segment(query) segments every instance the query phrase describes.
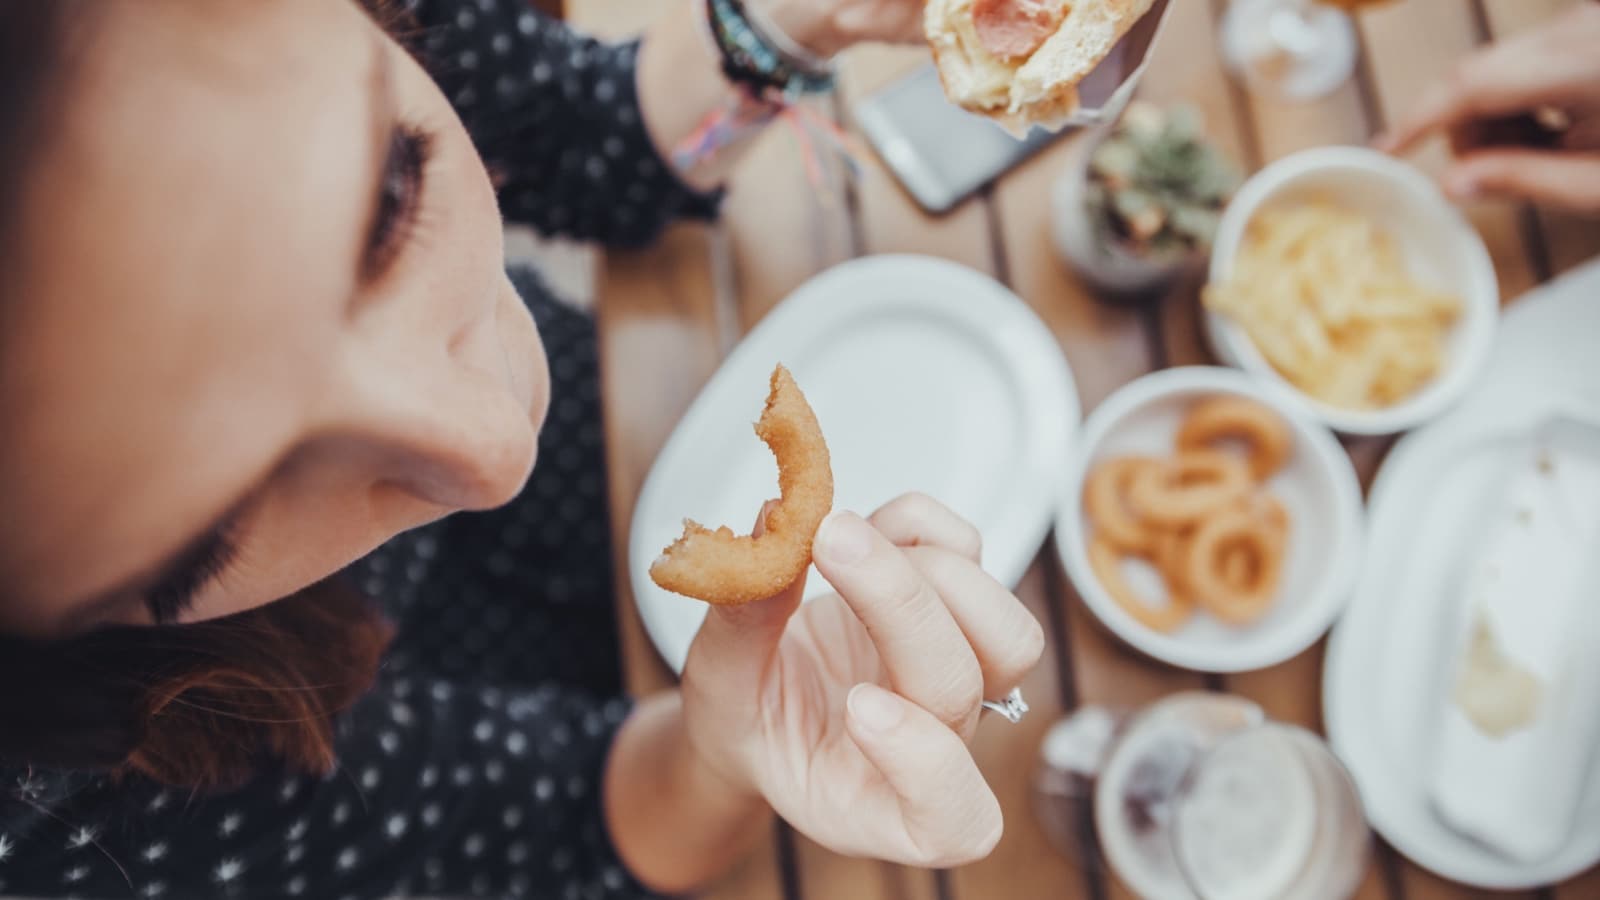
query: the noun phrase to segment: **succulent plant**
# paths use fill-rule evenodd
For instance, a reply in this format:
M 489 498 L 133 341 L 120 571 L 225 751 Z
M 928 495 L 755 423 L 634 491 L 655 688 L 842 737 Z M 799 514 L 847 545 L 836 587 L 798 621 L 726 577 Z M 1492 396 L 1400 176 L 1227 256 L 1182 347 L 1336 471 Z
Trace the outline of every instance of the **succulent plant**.
M 1132 103 L 1113 131 L 1092 153 L 1088 173 L 1087 201 L 1103 246 L 1150 258 L 1167 260 L 1208 248 L 1217 230 L 1223 208 L 1242 179 L 1237 168 L 1206 140 L 1200 111 L 1187 105 L 1164 110 L 1147 102 Z

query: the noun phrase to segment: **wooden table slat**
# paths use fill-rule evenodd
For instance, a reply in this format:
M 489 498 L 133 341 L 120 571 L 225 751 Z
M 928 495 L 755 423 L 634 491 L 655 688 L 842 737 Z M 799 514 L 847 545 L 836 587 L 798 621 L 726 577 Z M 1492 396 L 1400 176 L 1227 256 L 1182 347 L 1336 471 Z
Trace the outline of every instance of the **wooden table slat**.
M 1554 891 L 1554 896 L 1559 900 L 1593 900 L 1600 897 L 1600 867 L 1592 869 L 1561 884 Z

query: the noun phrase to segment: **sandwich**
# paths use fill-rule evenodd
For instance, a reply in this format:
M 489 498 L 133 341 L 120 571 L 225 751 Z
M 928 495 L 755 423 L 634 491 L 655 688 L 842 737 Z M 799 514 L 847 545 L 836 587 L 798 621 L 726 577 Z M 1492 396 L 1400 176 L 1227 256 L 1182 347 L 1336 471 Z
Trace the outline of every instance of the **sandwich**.
M 951 100 L 967 110 L 993 118 L 1008 130 L 1021 135 L 1034 125 L 1057 129 L 1066 123 L 1079 106 L 1077 87 L 1111 52 L 1116 45 L 1152 6 L 1156 0 L 928 0 L 925 9 L 925 30 L 944 89 Z

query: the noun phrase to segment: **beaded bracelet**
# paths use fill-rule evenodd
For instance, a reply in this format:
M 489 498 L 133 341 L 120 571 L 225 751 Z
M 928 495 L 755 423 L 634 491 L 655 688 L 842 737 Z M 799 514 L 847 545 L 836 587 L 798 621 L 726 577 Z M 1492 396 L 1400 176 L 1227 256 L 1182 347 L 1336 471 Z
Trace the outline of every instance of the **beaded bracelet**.
M 742 0 L 706 0 L 707 19 L 713 41 L 721 58 L 723 72 L 733 83 L 749 87 L 759 94 L 777 92 L 791 99 L 801 95 L 831 92 L 834 86 L 834 73 L 831 65 L 817 59 L 785 36 L 768 22 L 758 21 L 752 10 L 747 10 Z

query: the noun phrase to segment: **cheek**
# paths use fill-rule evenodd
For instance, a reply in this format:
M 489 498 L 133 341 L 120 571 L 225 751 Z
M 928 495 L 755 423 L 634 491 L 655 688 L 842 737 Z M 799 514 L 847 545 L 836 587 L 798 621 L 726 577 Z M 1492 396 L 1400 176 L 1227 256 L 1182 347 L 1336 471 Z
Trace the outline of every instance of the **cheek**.
M 429 188 L 434 207 L 420 220 L 407 282 L 379 302 L 393 305 L 369 337 L 385 345 L 394 367 L 385 374 L 392 407 L 410 410 L 411 421 L 376 419 L 341 442 L 306 453 L 278 472 L 252 520 L 234 576 L 223 579 L 196 604 L 196 619 L 225 615 L 275 600 L 340 570 L 395 535 L 460 509 L 500 505 L 519 493 L 533 465 L 537 433 L 548 410 L 550 388 L 546 357 L 533 318 L 504 271 L 501 220 L 488 174 L 452 112 L 429 110 L 428 120 L 439 122 Z

